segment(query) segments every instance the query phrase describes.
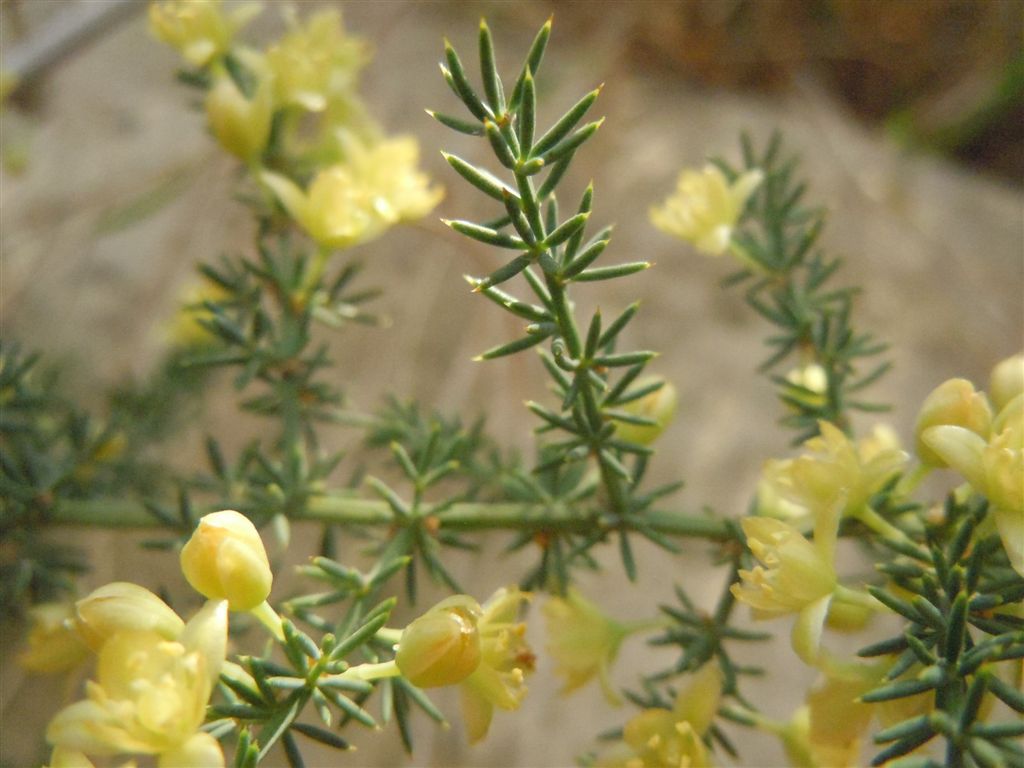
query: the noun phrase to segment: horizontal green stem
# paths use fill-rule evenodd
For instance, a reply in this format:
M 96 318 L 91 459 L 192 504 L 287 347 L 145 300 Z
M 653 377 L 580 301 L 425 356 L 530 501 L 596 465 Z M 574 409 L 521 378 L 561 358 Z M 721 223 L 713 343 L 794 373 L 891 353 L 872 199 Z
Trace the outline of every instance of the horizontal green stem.
M 439 527 L 452 531 L 513 530 L 542 530 L 553 533 L 582 533 L 594 530 L 595 520 L 568 507 L 517 503 L 459 503 L 445 509 L 438 514 Z M 103 528 L 144 529 L 161 527 L 160 521 L 146 510 L 142 504 L 123 499 L 63 500 L 48 512 L 52 524 Z M 345 525 L 376 526 L 391 526 L 397 523 L 386 502 L 339 495 L 322 495 L 310 500 L 304 512 L 291 518 L 296 521 L 304 520 Z M 664 511 L 650 511 L 640 519 L 646 529 L 669 536 L 724 541 L 733 538 L 728 521 L 702 515 L 693 515 Z M 420 507 L 424 516 L 431 516 L 431 505 L 425 504 Z M 627 517 L 622 523 L 628 528 L 631 522 Z

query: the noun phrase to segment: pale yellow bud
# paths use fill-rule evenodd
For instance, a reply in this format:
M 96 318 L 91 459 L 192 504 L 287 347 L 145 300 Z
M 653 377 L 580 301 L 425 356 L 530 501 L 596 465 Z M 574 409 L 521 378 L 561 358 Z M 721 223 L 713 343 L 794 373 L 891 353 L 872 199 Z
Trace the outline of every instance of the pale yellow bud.
M 192 536 L 182 549 L 180 559 L 182 570 L 187 580 L 198 592 L 213 600 L 228 600 L 231 611 L 248 611 L 262 604 L 270 593 L 273 577 L 262 541 L 256 528 L 248 518 L 232 509 L 204 515 Z
M 635 424 L 623 421 L 616 421 L 615 437 L 621 440 L 642 445 L 649 445 L 655 441 L 674 418 L 678 403 L 678 397 L 676 389 L 672 383 L 659 377 L 649 377 L 637 383 L 638 387 L 649 386 L 661 380 L 661 387 L 637 399 L 625 404 L 619 409 L 629 415 L 650 419 L 657 423 L 651 425 Z
M 207 95 L 205 105 L 209 124 L 212 132 L 222 147 L 240 159 L 247 161 L 260 155 L 266 146 L 270 131 L 273 113 L 272 88 L 267 79 L 260 80 L 252 99 L 247 98 L 229 75 L 220 75 Z
M 1024 353 L 1003 360 L 992 369 L 989 388 L 989 396 L 993 406 L 997 412 L 1002 410 L 1014 397 L 1024 393 Z
M 941 456 L 931 449 L 922 438 L 924 431 L 932 427 L 943 425 L 959 426 L 969 430 L 984 438 L 988 437 L 992 419 L 992 412 L 987 399 L 983 393 L 976 392 L 972 383 L 964 379 L 950 379 L 939 386 L 927 396 L 920 409 L 915 428 L 918 455 L 923 463 L 935 466 L 947 466 Z
M 828 382 L 828 374 L 824 367 L 817 363 L 811 363 L 802 367 L 790 370 L 785 377 L 787 382 L 793 386 L 786 389 L 785 394 L 788 402 L 796 401 L 810 407 L 819 407 L 825 404 L 827 398 Z
M 93 651 L 98 652 L 106 640 L 115 633 L 127 631 L 151 631 L 168 640 L 178 639 L 184 627 L 184 622 L 167 604 L 152 592 L 136 584 L 124 582 L 115 582 L 100 587 L 76 603 L 75 610 L 76 615 L 75 624 L 80 637 Z
M 456 595 L 442 601 L 407 626 L 401 636 L 395 660 L 404 678 L 421 689 L 451 685 L 461 682 L 476 670 L 481 660 L 480 640 L 477 625 L 483 611 L 476 601 L 465 595 Z
M 718 255 L 726 251 L 731 241 L 733 231 L 748 199 L 763 179 L 763 173 L 757 169 L 746 172 L 730 183 L 717 166 L 709 164 L 701 171 L 686 170 L 681 173 L 675 193 L 664 201 L 662 206 L 650 209 L 650 219 L 658 229 L 694 244 L 701 252 Z

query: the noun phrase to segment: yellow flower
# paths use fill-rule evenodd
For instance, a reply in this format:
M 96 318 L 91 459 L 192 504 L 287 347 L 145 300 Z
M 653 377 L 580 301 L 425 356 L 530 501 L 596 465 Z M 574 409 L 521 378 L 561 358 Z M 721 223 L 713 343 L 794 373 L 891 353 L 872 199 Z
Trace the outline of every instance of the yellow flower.
M 155 633 L 167 640 L 176 640 L 181 634 L 185 625 L 181 618 L 154 593 L 136 584 L 124 582 L 113 582 L 97 589 L 75 604 L 75 626 L 80 637 L 93 652 L 99 652 L 106 640 L 117 633 L 128 631 L 142 631 Z
M 992 410 L 984 393 L 976 392 L 972 383 L 964 379 L 950 379 L 939 386 L 926 397 L 919 412 L 915 427 L 918 455 L 923 463 L 935 466 L 946 466 L 942 458 L 926 445 L 922 438 L 923 432 L 933 426 L 944 425 L 952 425 L 959 426 L 974 432 L 984 438 L 988 437 L 992 419 Z
M 748 199 L 763 179 L 763 173 L 756 169 L 744 173 L 730 184 L 718 166 L 709 164 L 701 171 L 685 170 L 680 175 L 675 193 L 664 201 L 663 205 L 650 209 L 651 222 L 660 230 L 694 244 L 701 252 L 720 256 L 728 247 L 735 227 Z
M 303 24 L 299 23 L 292 12 L 289 17 L 291 31 L 279 42 L 268 49 L 266 56 L 268 66 L 273 74 L 278 103 L 282 105 L 295 105 L 312 112 L 322 112 L 332 100 L 349 92 L 354 88 L 357 74 L 370 56 L 364 41 L 345 35 L 340 12 L 336 8 L 315 13 Z
M 227 52 L 236 32 L 254 16 L 259 13 L 259 5 L 250 3 L 236 7 L 228 16 L 223 13 L 221 0 L 172 0 L 168 2 L 150 4 L 149 12 L 150 31 L 156 38 L 176 48 L 188 63 L 196 67 L 204 67 Z
M 806 452 L 789 464 L 789 481 L 794 501 L 799 501 L 814 513 L 832 506 L 842 497 L 845 501 L 842 513 L 857 514 L 893 474 L 905 463 L 907 456 L 885 432 L 877 432 L 855 445 L 840 429 L 828 422 L 819 421 L 820 434 L 802 444 Z
M 677 390 L 672 383 L 659 377 L 649 377 L 636 383 L 639 388 L 661 381 L 661 387 L 636 400 L 624 404 L 620 410 L 630 415 L 651 419 L 657 423 L 651 425 L 633 424 L 623 421 L 615 421 L 615 437 L 624 441 L 648 446 L 655 441 L 674 418 L 678 402 Z
M 29 672 L 48 674 L 64 672 L 77 666 L 89 657 L 88 649 L 82 642 L 75 630 L 73 622 L 74 608 L 70 602 L 51 602 L 35 605 L 29 611 L 32 626 L 27 639 L 27 647 L 18 657 L 18 664 Z
M 628 634 L 628 628 L 605 615 L 595 604 L 587 600 L 575 588 L 570 587 L 565 598 L 554 596 L 547 600 L 542 609 L 547 625 L 548 650 L 556 665 L 556 673 L 564 678 L 563 694 L 585 685 L 595 676 L 599 677 L 606 698 L 613 703 L 619 699 L 608 679 L 609 667 L 614 661 L 622 641 Z
M 741 522 L 749 549 L 760 562 L 753 570 L 739 570 L 741 582 L 730 587 L 734 597 L 752 607 L 757 618 L 771 618 L 794 613 L 798 616 L 791 636 L 795 652 L 807 663 L 814 663 L 817 656 L 822 629 L 838 584 L 834 562 L 839 516 L 837 508 L 816 515 L 814 542 L 809 541 L 788 523 L 773 518 L 759 517 L 744 518 Z
M 480 640 L 481 660 L 478 666 L 460 685 L 461 707 L 470 743 L 475 743 L 486 737 L 495 707 L 505 710 L 517 710 L 526 695 L 525 676 L 533 671 L 535 658 L 524 638 L 526 625 L 517 621 L 520 605 L 529 599 L 529 595 L 511 587 L 499 589 L 482 607 L 482 614 L 477 625 Z
M 402 633 L 395 660 L 404 677 L 415 686 L 425 688 L 451 685 L 461 682 L 479 666 L 481 658 L 481 644 L 477 626 L 483 611 L 474 599 L 466 595 L 455 595 L 440 602 L 407 626 Z
M 597 763 L 605 768 L 703 768 L 713 765 L 702 737 L 710 727 L 720 703 L 722 687 L 721 673 L 714 662 L 707 664 L 695 673 L 690 683 L 678 696 L 672 710 L 661 708 L 652 708 L 644 710 L 627 722 L 623 730 L 623 743 Z
M 354 140 L 348 143 L 349 155 L 345 163 L 333 165 L 319 172 L 305 193 L 290 179 L 272 172 L 264 172 L 260 177 L 274 193 L 292 218 L 319 244 L 328 248 L 341 248 L 373 239 L 398 222 L 422 217 L 440 201 L 444 191 L 430 185 L 426 175 L 417 170 L 418 146 L 414 139 L 406 137 L 366 145 Z
M 227 637 L 227 604 L 222 601 L 209 601 L 188 624 L 178 641 L 170 641 L 153 631 L 128 631 L 115 633 L 104 644 L 100 652 L 95 680 L 87 684 L 87 698 L 63 709 L 50 721 L 46 739 L 57 748 L 87 755 L 108 756 L 122 753 L 157 755 L 160 768 L 186 764 L 198 768 L 223 766 L 223 756 L 215 739 L 198 730 L 204 721 L 207 703 L 225 656 Z
M 947 425 L 938 426 L 925 430 L 922 436 L 925 443 L 968 481 L 974 490 L 987 498 L 995 523 L 1012 566 L 1019 574 L 1024 575 L 1024 394 L 1019 394 L 999 412 L 993 423 L 991 436 L 987 441 L 977 434 L 962 427 Z
M 260 79 L 252 99 L 247 98 L 240 90 L 231 76 L 224 74 L 217 77 L 206 98 L 205 105 L 208 121 L 212 132 L 222 147 L 243 161 L 248 161 L 262 155 L 269 137 L 273 112 L 273 97 L 271 84 L 267 78 Z
M 192 536 L 182 549 L 180 556 L 181 568 L 191 586 L 209 599 L 229 601 L 231 611 L 250 611 L 265 602 L 270 593 L 273 577 L 262 541 L 256 528 L 248 518 L 232 509 L 204 515 Z
M 1018 395 L 1024 393 L 1024 354 L 1018 354 L 1002 361 L 994 367 L 990 377 L 989 394 L 992 404 L 997 411 L 1001 411 L 1007 405 Z

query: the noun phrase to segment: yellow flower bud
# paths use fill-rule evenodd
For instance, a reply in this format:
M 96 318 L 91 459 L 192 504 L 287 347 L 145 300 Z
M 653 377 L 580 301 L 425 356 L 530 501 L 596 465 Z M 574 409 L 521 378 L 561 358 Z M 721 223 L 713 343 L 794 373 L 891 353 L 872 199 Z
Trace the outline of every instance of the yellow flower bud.
M 1024 392 L 1024 353 L 1003 360 L 993 368 L 990 379 L 989 394 L 992 404 L 996 411 L 1000 411 L 1016 397 Z
M 184 627 L 182 619 L 154 593 L 136 584 L 124 582 L 114 582 L 99 588 L 77 602 L 75 608 L 76 615 L 75 624 L 80 637 L 95 652 L 99 652 L 104 642 L 115 633 L 127 631 L 151 631 L 170 641 L 179 637 Z
M 920 410 L 915 427 L 915 434 L 917 438 L 917 452 L 922 462 L 934 466 L 945 466 L 943 459 L 925 443 L 922 437 L 924 431 L 932 427 L 942 425 L 952 425 L 965 428 L 984 438 L 988 437 L 992 419 L 992 412 L 987 399 L 983 393 L 976 392 L 972 383 L 964 379 L 950 379 L 939 386 L 927 396 Z
M 262 604 L 270 593 L 273 577 L 262 541 L 256 528 L 248 518 L 232 509 L 204 515 L 192 536 L 182 549 L 180 557 L 182 571 L 193 588 L 208 598 L 215 600 L 226 599 L 232 611 L 248 611 Z
M 270 82 L 265 78 L 260 81 L 252 98 L 247 98 L 238 87 L 232 77 L 226 74 L 218 77 L 206 97 L 205 106 L 210 127 L 212 132 L 222 147 L 243 161 L 247 161 L 261 155 L 269 137 L 273 113 L 272 90 Z
M 483 611 L 476 601 L 465 595 L 456 595 L 440 602 L 407 626 L 401 636 L 395 660 L 404 677 L 412 684 L 422 688 L 429 688 L 456 684 L 464 680 L 479 666 L 481 658 L 480 640 L 477 625 Z
M 88 651 L 75 630 L 73 622 L 74 610 L 72 603 L 51 602 L 35 605 L 28 612 L 33 625 L 27 639 L 27 647 L 18 657 L 18 664 L 23 668 L 34 673 L 50 674 L 64 672 L 77 666 L 88 658 Z
M 675 193 L 664 201 L 662 206 L 650 209 L 651 222 L 660 230 L 694 244 L 698 250 L 711 255 L 721 255 L 729 246 L 733 231 L 748 199 L 763 179 L 763 172 L 755 169 L 742 174 L 730 184 L 718 166 L 709 164 L 701 171 L 685 170 L 680 175 Z
M 817 363 L 811 363 L 800 368 L 793 369 L 787 373 L 785 379 L 792 386 L 786 388 L 785 396 L 791 405 L 795 401 L 810 407 L 819 407 L 825 404 L 828 387 L 828 375 L 824 367 Z
M 655 441 L 674 418 L 678 402 L 677 391 L 673 384 L 659 377 L 647 377 L 636 384 L 640 388 L 661 381 L 661 387 L 638 399 L 624 404 L 620 410 L 630 415 L 650 419 L 657 423 L 651 425 L 635 424 L 623 421 L 616 421 L 615 437 L 624 441 L 648 446 Z

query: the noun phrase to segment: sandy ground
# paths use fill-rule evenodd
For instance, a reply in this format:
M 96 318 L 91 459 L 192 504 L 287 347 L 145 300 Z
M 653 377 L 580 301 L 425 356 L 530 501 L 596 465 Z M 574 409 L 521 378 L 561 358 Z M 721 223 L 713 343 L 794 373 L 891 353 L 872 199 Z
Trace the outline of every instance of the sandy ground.
M 586 36 L 575 33 L 580 7 L 569 7 L 557 22 L 542 76 L 542 119 L 554 115 L 591 86 L 607 83 L 598 108 L 608 122 L 581 157 L 566 186 L 574 196 L 592 178 L 597 189 L 594 222 L 618 224 L 608 260 L 650 259 L 657 268 L 609 290 L 599 285 L 575 295 L 582 310 L 599 305 L 610 315 L 638 297 L 645 303 L 628 341 L 637 347 L 664 350 L 655 367 L 680 388 L 680 416 L 663 438 L 654 476 L 688 480 L 675 502 L 688 510 L 710 505 L 725 515 L 743 511 L 764 458 L 785 454 L 788 436 L 773 427 L 782 410 L 763 381 L 752 376 L 768 329 L 717 282 L 730 269 L 654 232 L 645 212 L 671 189 L 679 167 L 700 164 L 710 152 L 737 158 L 737 134 L 745 128 L 762 141 L 777 127 L 802 154 L 813 197 L 833 210 L 823 243 L 849 259 L 843 277 L 866 288 L 859 306 L 860 325 L 891 341 L 896 368 L 873 392 L 896 406 L 890 418 L 906 439 L 921 399 L 934 385 L 956 374 L 985 384 L 991 365 L 1024 345 L 1024 199 L 1020 191 L 933 159 L 899 152 L 887 139 L 852 122 L 812 81 L 772 98 L 707 90 L 624 63 L 620 32 L 653 5 L 607 3 L 588 19 Z M 71 380 L 86 402 L 97 402 L 103 387 L 127 375 L 142 376 L 159 358 L 164 329 L 197 259 L 246 246 L 251 233 L 243 210 L 230 201 L 234 169 L 205 136 L 201 116 L 183 107 L 187 95 L 171 81 L 176 56 L 149 40 L 141 17 L 110 31 L 48 78 L 26 174 L 2 177 L 0 319 L 3 335 L 68 360 Z M 390 288 L 378 306 L 394 320 L 390 328 L 348 330 L 332 347 L 355 403 L 370 407 L 388 390 L 470 416 L 486 409 L 493 432 L 509 444 L 528 446 L 522 400 L 545 398 L 543 373 L 529 355 L 487 364 L 469 362 L 472 355 L 511 336 L 516 324 L 467 290 L 460 274 L 485 272 L 497 263 L 487 249 L 460 242 L 433 219 L 364 247 L 367 282 Z M 488 215 L 483 200 L 454 177 L 436 151 L 444 146 L 470 158 L 486 158 L 483 147 L 443 130 L 423 115 L 423 106 L 455 110 L 435 67 L 444 33 L 471 58 L 478 16 L 489 15 L 508 72 L 552 7 L 544 3 L 344 3 L 346 24 L 376 46 L 363 93 L 388 129 L 419 136 L 427 169 L 449 189 L 438 213 L 447 217 Z M 360 750 L 346 757 L 310 753 L 309 765 L 566 766 L 603 730 L 622 722 L 626 712 L 606 705 L 594 689 L 563 699 L 543 657 L 524 710 L 499 716 L 485 745 L 464 748 L 454 696 L 438 697 L 456 725 L 445 733 L 419 721 L 420 749 L 406 760 L 389 737 L 350 730 Z M 639 588 L 625 585 L 611 551 L 607 575 L 585 578 L 581 587 L 625 619 L 647 616 L 678 580 L 711 602 L 719 584 L 705 575 L 705 548 L 691 545 L 679 559 L 643 548 Z M 10 662 L 15 638 L 5 630 L 2 682 L 3 739 L 0 762 L 17 767 L 38 760 L 43 723 L 63 700 L 61 686 L 29 681 Z M 136 553 L 128 536 L 99 533 L 90 538 L 98 566 L 83 589 L 120 577 L 153 586 L 177 580 L 173 564 Z M 782 717 L 798 704 L 808 673 L 793 662 L 780 621 L 783 640 L 770 646 L 781 675 L 754 690 L 758 701 Z M 456 566 L 459 574 L 480 596 L 515 577 L 520 563 L 494 568 L 497 540 Z M 181 191 L 133 227 L 110 228 L 111 216 L 154 190 Z M 632 639 L 614 676 L 624 685 L 664 662 Z M 240 443 L 229 396 L 215 398 L 203 429 Z M 743 743 L 749 765 L 783 765 L 781 754 L 771 740 L 754 736 Z M 182 440 L 176 461 L 200 461 L 199 430 Z M 538 646 L 544 641 L 535 625 L 530 635 Z

